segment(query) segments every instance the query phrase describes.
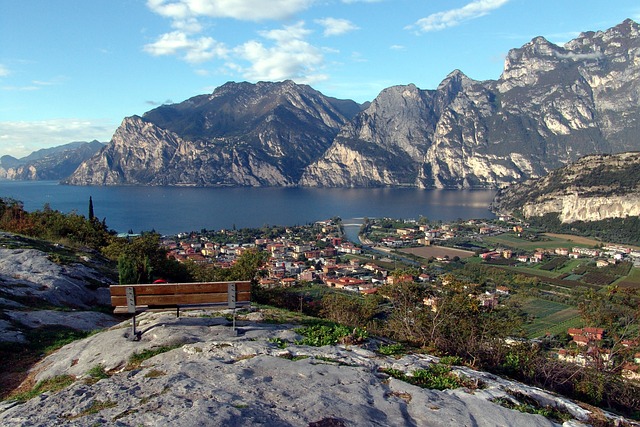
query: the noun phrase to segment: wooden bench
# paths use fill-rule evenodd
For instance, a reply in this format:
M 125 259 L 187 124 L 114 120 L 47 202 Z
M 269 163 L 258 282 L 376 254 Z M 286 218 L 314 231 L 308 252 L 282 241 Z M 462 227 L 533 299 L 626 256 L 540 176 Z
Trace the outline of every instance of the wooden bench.
M 233 282 L 168 283 L 125 285 L 110 285 L 111 303 L 114 308 L 114 313 L 128 313 L 133 315 L 132 340 L 140 339 L 141 332 L 136 331 L 136 314 L 145 311 L 157 311 L 176 310 L 176 316 L 179 317 L 180 309 L 200 309 L 215 306 L 225 306 L 233 310 L 233 328 L 235 332 L 235 307 L 250 304 L 251 286 L 251 281 L 237 281 Z

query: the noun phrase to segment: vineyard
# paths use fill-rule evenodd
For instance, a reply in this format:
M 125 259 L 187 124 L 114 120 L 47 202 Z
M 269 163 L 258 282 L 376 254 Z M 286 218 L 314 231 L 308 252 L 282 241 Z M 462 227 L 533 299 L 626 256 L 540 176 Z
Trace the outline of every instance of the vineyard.
M 568 328 L 577 327 L 581 326 L 581 320 L 578 310 L 568 305 L 556 302 L 539 299 L 531 299 L 523 306 L 523 310 L 534 320 L 526 324 L 524 328 L 528 338 L 535 338 L 543 336 L 547 334 L 556 335 L 561 335 L 566 334 Z

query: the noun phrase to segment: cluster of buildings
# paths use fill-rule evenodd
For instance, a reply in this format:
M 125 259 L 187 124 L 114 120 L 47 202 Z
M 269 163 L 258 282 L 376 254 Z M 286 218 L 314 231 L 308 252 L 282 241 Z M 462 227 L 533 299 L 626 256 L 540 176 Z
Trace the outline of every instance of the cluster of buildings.
M 566 331 L 571 338 L 573 346 L 565 349 L 558 350 L 558 359 L 581 366 L 585 366 L 589 364 L 593 364 L 605 367 L 611 368 L 614 363 L 615 356 L 611 348 L 608 348 L 603 345 L 603 341 L 606 337 L 606 332 L 604 328 L 588 327 L 582 328 L 570 328 Z M 634 353 L 632 361 L 624 362 L 620 368 L 622 375 L 630 379 L 640 380 L 640 353 Z M 637 348 L 637 342 L 629 340 L 624 340 L 617 344 L 618 351 L 633 348 Z
M 254 242 L 241 244 L 231 243 L 224 244 L 212 242 L 201 236 L 193 235 L 184 235 L 163 241 L 163 245 L 169 256 L 180 262 L 189 261 L 221 268 L 231 267 L 245 251 L 256 248 L 269 253 L 269 260 L 264 267 L 265 277 L 259 281 L 260 285 L 267 288 L 278 287 L 289 287 L 299 283 L 323 283 L 330 287 L 363 293 L 374 293 L 379 284 L 383 283 L 389 272 L 373 263 L 364 263 L 356 258 L 346 262 L 339 262 L 346 255 L 359 255 L 363 252 L 360 247 L 342 237 L 340 225 L 331 220 L 317 222 L 314 226 L 315 234 L 312 239 L 303 239 L 293 231 L 288 229 L 280 236 L 274 238 L 256 237 Z
M 547 256 L 564 256 L 575 259 L 584 258 L 590 258 L 595 262 L 597 267 L 605 267 L 609 265 L 624 261 L 633 262 L 636 267 L 640 267 L 640 251 L 634 250 L 630 248 L 621 246 L 607 246 L 600 249 L 577 247 L 570 248 L 540 249 L 536 250 L 533 254 L 516 254 L 510 249 L 493 250 L 479 254 L 479 257 L 484 260 L 507 259 L 511 259 L 515 258 L 518 262 L 525 263 L 538 263 L 543 261 Z

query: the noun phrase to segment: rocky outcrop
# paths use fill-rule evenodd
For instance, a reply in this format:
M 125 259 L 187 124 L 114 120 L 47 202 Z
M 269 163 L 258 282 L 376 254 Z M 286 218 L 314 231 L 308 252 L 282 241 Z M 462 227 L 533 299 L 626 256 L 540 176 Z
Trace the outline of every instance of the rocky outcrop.
M 549 213 L 558 213 L 561 222 L 594 221 L 610 218 L 621 218 L 640 215 L 640 152 L 631 152 L 614 155 L 593 155 L 584 157 L 572 165 L 555 170 L 543 178 L 531 180 L 510 186 L 498 192 L 491 208 L 498 213 L 507 213 L 520 212 L 525 218 L 542 216 Z
M 355 102 L 337 100 L 326 97 L 309 87 L 288 81 L 280 83 L 228 83 L 208 95 L 197 96 L 179 104 L 163 106 L 147 113 L 142 117 L 135 116 L 124 119 L 109 145 L 93 158 L 82 164 L 66 182 L 77 185 L 183 185 L 206 186 L 289 186 L 296 185 L 305 166 L 315 160 L 328 148 L 338 131 L 360 108 Z
M 39 150 L 21 159 L 16 159 L 10 156 L 3 156 L 0 159 L 0 178 L 14 180 L 61 180 L 67 177 L 76 170 L 81 163 L 96 154 L 105 144 L 99 142 L 95 140 L 90 142 L 75 142 L 52 148 Z
M 469 188 L 500 187 L 529 178 L 542 176 L 587 154 L 621 152 L 640 149 L 636 134 L 640 116 L 636 107 L 640 91 L 640 27 L 634 21 L 628 20 L 605 32 L 587 32 L 560 48 L 539 36 L 521 48 L 510 51 L 505 61 L 504 72 L 497 81 L 474 82 L 459 71 L 452 72 L 436 90 L 418 90 L 412 85 L 395 87 L 382 92 L 370 107 L 345 126 L 325 155 L 307 168 L 301 180 L 301 185 L 322 186 L 343 186 L 408 185 L 426 188 Z
M 565 426 L 585 425 L 592 413 L 571 401 L 535 388 L 463 367 L 454 367 L 454 372 L 481 386 L 475 389 L 463 388 L 443 391 L 421 388 L 387 376 L 380 368 L 391 368 L 408 374 L 437 362 L 434 356 L 410 354 L 397 358 L 382 356 L 375 351 L 379 343 L 373 340 L 361 345 L 310 347 L 294 343 L 300 338 L 293 329 L 295 325 L 277 325 L 257 322 L 260 312 L 249 313 L 239 324 L 239 334 L 233 334 L 225 319 L 213 313 L 193 311 L 177 320 L 173 314 L 145 313 L 139 317 L 142 337 L 140 342 L 127 341 L 123 336 L 127 323 L 68 345 L 42 361 L 34 371 L 38 381 L 66 374 L 76 379 L 69 387 L 56 393 L 46 393 L 21 404 L 6 403 L 0 407 L 0 423 L 7 425 L 49 426 L 53 424 L 78 425 L 111 424 L 125 426 L 169 424 L 175 426 L 214 425 L 251 426 L 261 424 L 272 426 L 356 426 L 377 425 L 440 426 L 463 425 L 490 426 L 559 426 L 545 417 L 511 410 L 492 402 L 496 398 L 514 399 L 513 395 L 522 394 L 544 406 L 554 407 L 572 417 Z M 154 351 L 159 354 L 142 362 L 141 366 L 127 366 L 132 354 Z M 90 370 L 100 365 L 110 376 L 101 380 L 92 379 Z
M 88 331 L 114 325 L 114 320 L 112 316 L 92 310 L 100 306 L 110 306 L 109 286 L 114 280 L 104 273 L 104 265 L 101 257 L 88 254 L 81 255 L 73 262 L 75 255 L 69 249 L 7 233 L 0 233 L 2 244 L 0 251 L 0 344 L 13 343 L 27 343 L 26 331 L 46 326 L 56 325 L 78 330 Z
M 148 184 L 152 185 L 369 187 L 376 186 L 409 186 L 423 188 L 500 188 L 515 182 L 538 177 L 589 154 L 640 150 L 637 134 L 640 127 L 640 26 L 630 19 L 606 31 L 585 33 L 561 47 L 539 37 L 507 54 L 502 75 L 496 80 L 474 81 L 456 69 L 434 90 L 422 90 L 413 85 L 396 86 L 383 90 L 362 112 L 356 103 L 328 98 L 311 88 L 288 81 L 280 83 L 228 83 L 208 95 L 197 96 L 179 104 L 162 106 L 139 117 L 126 118 L 107 148 L 80 166 L 67 183 L 82 185 Z

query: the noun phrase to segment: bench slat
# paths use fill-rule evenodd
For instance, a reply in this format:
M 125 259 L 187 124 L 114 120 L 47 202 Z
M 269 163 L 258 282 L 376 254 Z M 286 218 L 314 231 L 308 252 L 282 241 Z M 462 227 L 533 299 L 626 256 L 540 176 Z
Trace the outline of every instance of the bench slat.
M 136 305 L 170 305 L 193 304 L 215 303 L 224 304 L 228 304 L 228 295 L 225 291 L 224 293 L 193 294 L 175 295 L 136 295 Z M 112 306 L 127 306 L 127 301 L 125 296 L 111 296 L 111 302 Z M 236 302 L 246 302 L 250 301 L 250 292 L 237 292 L 236 297 Z
M 132 285 L 114 285 L 110 286 L 110 292 L 112 296 L 126 296 L 126 287 L 134 287 L 136 295 L 163 295 L 188 294 L 192 293 L 196 294 L 211 293 L 226 293 L 228 288 L 228 282 L 213 282 L 209 283 L 192 283 L 170 284 L 154 284 Z M 250 291 L 251 287 L 250 282 L 235 282 L 237 291 Z

